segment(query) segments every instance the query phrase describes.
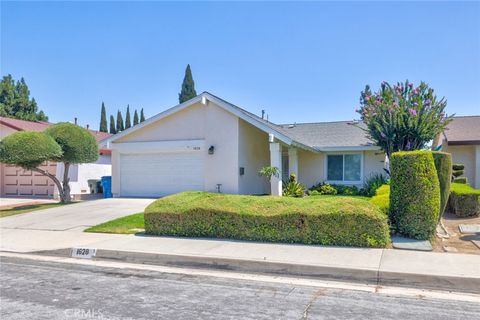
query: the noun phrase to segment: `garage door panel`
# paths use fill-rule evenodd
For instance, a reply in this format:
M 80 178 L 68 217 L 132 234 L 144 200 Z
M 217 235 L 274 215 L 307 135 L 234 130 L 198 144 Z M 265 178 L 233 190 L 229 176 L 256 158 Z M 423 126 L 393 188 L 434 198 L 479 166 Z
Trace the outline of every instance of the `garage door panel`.
M 161 196 L 189 190 L 204 190 L 204 161 L 203 154 L 199 152 L 194 152 L 172 153 L 165 152 L 165 153 L 121 155 L 120 168 L 120 189 L 121 196 Z
M 3 196 L 19 196 L 42 197 L 53 197 L 54 186 L 52 181 L 47 177 L 38 173 L 34 173 L 34 172 L 10 165 L 3 165 L 3 175 L 1 180 L 3 184 Z M 47 170 L 51 173 L 56 173 L 56 163 L 46 163 L 40 167 Z

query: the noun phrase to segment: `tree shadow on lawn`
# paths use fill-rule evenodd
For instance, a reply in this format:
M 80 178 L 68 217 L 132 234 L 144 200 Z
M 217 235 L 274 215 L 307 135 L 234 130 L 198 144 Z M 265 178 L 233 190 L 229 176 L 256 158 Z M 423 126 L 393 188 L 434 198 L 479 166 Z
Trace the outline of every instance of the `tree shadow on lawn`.
M 67 204 L 61 203 L 39 203 L 41 204 L 36 204 L 22 205 L 11 208 L 5 209 L 1 209 L 0 212 L 0 218 L 25 213 L 31 212 L 39 210 L 51 208 L 64 205 L 68 205 Z

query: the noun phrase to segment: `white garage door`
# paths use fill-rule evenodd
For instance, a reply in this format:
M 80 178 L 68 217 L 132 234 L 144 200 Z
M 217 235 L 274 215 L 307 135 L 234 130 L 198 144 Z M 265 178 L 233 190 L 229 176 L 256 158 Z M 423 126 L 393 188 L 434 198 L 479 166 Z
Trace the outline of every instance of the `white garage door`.
M 142 154 L 122 154 L 120 157 L 120 196 L 156 197 L 162 196 L 184 191 L 195 190 L 204 190 L 204 155 L 200 152 L 183 152 L 179 153 L 164 153 Z

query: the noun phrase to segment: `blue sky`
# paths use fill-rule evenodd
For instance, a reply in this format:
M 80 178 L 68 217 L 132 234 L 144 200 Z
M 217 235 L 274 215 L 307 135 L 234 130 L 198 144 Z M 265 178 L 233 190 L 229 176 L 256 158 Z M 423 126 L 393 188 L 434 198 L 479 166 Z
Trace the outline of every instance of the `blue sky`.
M 71 120 L 77 116 L 81 124 L 90 124 L 92 128 L 98 128 L 101 101 L 105 102 L 108 114 L 115 114 L 118 109 L 124 110 L 129 103 L 132 109 L 143 107 L 147 118 L 176 104 L 186 64 L 191 63 L 197 92 L 208 91 L 257 114 L 265 108 L 271 121 L 279 123 L 348 120 L 359 117 L 354 111 L 358 105 L 359 93 L 367 83 L 376 89 L 382 80 L 393 82 L 408 79 L 416 83 L 423 80 L 429 83 L 438 94 L 448 99 L 447 112 L 461 115 L 480 114 L 480 2 L 409 2 L 403 3 L 381 2 L 232 3 L 200 2 L 189 3 L 141 2 L 1 2 L 1 75 L 10 73 L 16 78 L 25 77 L 34 97 L 53 122 Z

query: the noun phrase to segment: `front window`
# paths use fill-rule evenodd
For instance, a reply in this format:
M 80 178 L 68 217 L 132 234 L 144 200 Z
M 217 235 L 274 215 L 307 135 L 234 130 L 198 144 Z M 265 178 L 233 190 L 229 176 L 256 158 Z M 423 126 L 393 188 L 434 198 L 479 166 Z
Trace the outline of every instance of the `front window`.
M 336 181 L 355 182 L 361 180 L 361 154 L 337 154 L 333 155 L 327 155 L 327 181 Z

